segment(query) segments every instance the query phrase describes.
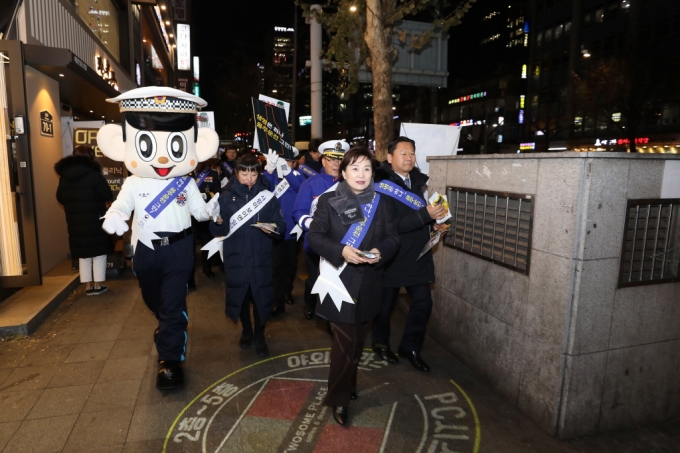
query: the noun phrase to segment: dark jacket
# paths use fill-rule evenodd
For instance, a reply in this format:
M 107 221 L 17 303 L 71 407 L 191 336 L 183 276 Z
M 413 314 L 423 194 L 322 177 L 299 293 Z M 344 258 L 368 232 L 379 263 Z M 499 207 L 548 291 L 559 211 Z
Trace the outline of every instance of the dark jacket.
M 382 301 L 383 275 L 382 262 L 388 262 L 396 253 L 399 247 L 399 236 L 397 232 L 394 213 L 386 195 L 382 195 L 369 229 L 361 244 L 355 248 L 366 251 L 376 248 L 381 252 L 381 262 L 375 265 L 362 264 L 362 265 L 347 264 L 340 277 L 346 288 L 360 309 L 362 323 L 372 319 L 379 313 Z M 349 187 L 345 182 L 339 184 L 337 190 L 325 194 L 320 197 L 315 215 L 308 234 L 309 246 L 317 253 L 335 267 L 339 267 L 345 263 L 342 253 L 344 246 L 341 242 L 346 233 L 353 225 L 343 224 L 342 212 L 338 213 L 333 204 L 344 212 L 348 210 L 344 204 L 331 201 L 348 193 Z M 318 315 L 331 321 L 351 324 L 355 324 L 355 310 L 357 305 L 343 302 L 339 312 L 329 295 L 327 295 L 315 311 Z M 361 216 L 357 220 L 364 220 Z
M 430 228 L 435 222 L 429 215 L 426 207 L 416 210 L 391 197 L 385 197 L 389 199 L 398 220 L 397 225 L 401 244 L 398 254 L 385 266 L 384 286 L 389 287 L 406 287 L 421 284 L 433 283 L 435 279 L 434 265 L 431 251 L 424 255 L 420 260 L 416 261 L 423 248 L 430 238 Z M 390 164 L 384 161 L 375 174 L 375 182 L 386 180 L 424 199 L 423 193 L 429 177 L 415 167 L 409 174 L 411 181 L 411 189 L 407 188 L 401 177 L 394 172 Z
M 110 237 L 102 228 L 103 220 L 99 220 L 107 211 L 105 202 L 113 200 L 113 195 L 111 189 L 101 172 L 101 167 L 98 162 L 92 160 L 86 156 L 75 155 L 66 157 L 57 162 L 54 168 L 60 178 L 56 196 L 57 200 L 64 206 L 69 236 L 69 245 L 71 253 L 74 258 L 88 258 L 108 254 L 112 249 L 112 241 Z
M 237 322 L 249 285 L 251 288 L 262 324 L 270 317 L 273 300 L 272 267 L 272 241 L 282 235 L 268 235 L 259 229 L 248 225 L 260 222 L 276 223 L 278 232 L 283 233 L 285 225 L 278 200 L 274 197 L 231 236 L 223 241 L 223 250 L 226 290 L 226 303 L 225 312 L 232 321 Z M 245 204 L 267 188 L 260 179 L 249 189 L 234 177 L 222 191 L 219 198 L 220 212 L 223 222 L 220 226 L 211 220 L 209 229 L 214 236 L 227 236 L 230 229 L 229 221 L 232 215 L 242 208 Z
M 322 164 L 321 159 L 319 161 L 315 161 L 311 156 L 308 150 L 304 154 L 305 160 L 304 164 L 316 171 L 317 173 L 321 173 L 321 169 L 323 168 Z

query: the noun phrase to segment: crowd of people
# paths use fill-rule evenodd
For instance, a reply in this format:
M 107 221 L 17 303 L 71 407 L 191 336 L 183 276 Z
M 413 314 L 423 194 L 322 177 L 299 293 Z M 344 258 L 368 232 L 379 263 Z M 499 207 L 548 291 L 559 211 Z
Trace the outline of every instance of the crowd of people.
M 372 321 L 372 350 L 384 361 L 396 365 L 401 357 L 422 373 L 431 369 L 421 356 L 426 328 L 433 306 L 430 287 L 435 278 L 432 254 L 419 255 L 446 213 L 444 207 L 427 203 L 427 176 L 416 168 L 415 141 L 401 136 L 388 145 L 386 162 L 378 163 L 367 149 L 340 141 L 312 140 L 305 154 L 283 157 L 272 151 L 265 154 L 228 147 L 218 157 L 198 163 L 191 176 L 203 201 L 218 200 L 219 216 L 192 212 L 192 228 L 169 236 L 172 242 L 193 233 L 193 251 L 220 237 L 223 260 L 202 251 L 202 272 L 209 278 L 216 277 L 212 267 L 219 267 L 225 282 L 225 314 L 234 323 L 241 322 L 240 348 L 249 349 L 254 342 L 258 358 L 270 355 L 264 334 L 266 323 L 296 302 L 292 294 L 301 243 L 308 277 L 304 284 L 303 317 L 309 320 L 325 318 L 332 340 L 328 390 L 324 403 L 331 408 L 336 423 L 347 426 L 349 402 L 357 398 L 357 371 L 369 325 Z M 57 196 L 66 209 L 72 254 L 81 259 L 81 281 L 86 284 L 87 295 L 103 293 L 105 258 L 111 243 L 99 226 L 111 194 L 90 150 L 79 148 L 55 167 L 62 178 Z M 162 315 L 148 302 L 158 299 L 155 286 L 145 283 L 154 278 L 143 274 L 157 272 L 151 265 L 153 248 L 142 247 L 135 255 L 135 268 L 145 300 L 160 320 L 154 336 L 161 361 L 163 345 L 171 345 L 165 332 L 158 338 Z M 395 354 L 390 346 L 390 315 L 402 286 L 411 300 L 404 331 Z M 180 363 L 184 357 L 160 365 L 157 387 L 164 390 L 183 385 Z M 322 287 L 334 274 L 343 283 L 346 296 L 337 301 Z M 182 264 L 182 275 L 189 275 L 187 289 L 196 290 L 193 262 Z M 186 320 L 181 318 L 179 327 L 166 326 L 175 336 L 184 334 L 181 344 L 186 343 Z

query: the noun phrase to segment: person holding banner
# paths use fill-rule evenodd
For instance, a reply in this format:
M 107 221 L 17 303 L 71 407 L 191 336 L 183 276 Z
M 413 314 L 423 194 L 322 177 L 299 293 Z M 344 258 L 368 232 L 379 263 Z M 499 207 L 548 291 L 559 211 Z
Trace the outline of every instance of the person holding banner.
M 349 145 L 344 141 L 331 140 L 320 145 L 319 149 L 322 153 L 322 163 L 323 167 L 320 173 L 309 178 L 300 186 L 293 209 L 293 217 L 296 223 L 296 234 L 303 234 L 309 230 L 315 211 L 318 197 L 328 190 L 337 183 L 340 165 L 345 154 L 349 149 Z M 304 241 L 305 259 L 308 275 L 305 285 L 304 297 L 305 301 L 303 312 L 306 319 L 310 320 L 314 318 L 317 298 L 311 291 L 318 275 L 319 255 L 310 249 L 305 235 Z
M 340 182 L 335 188 L 320 196 L 308 236 L 309 246 L 321 257 L 320 274 L 313 289 L 314 293 L 319 295 L 321 302 L 317 310 L 319 316 L 330 321 L 333 337 L 328 385 L 328 390 L 323 404 L 333 407 L 333 417 L 341 426 L 346 426 L 349 400 L 356 399 L 357 370 L 363 347 L 364 330 L 363 325 L 375 317 L 381 309 L 382 277 L 382 265 L 387 262 L 396 254 L 399 247 L 399 239 L 394 212 L 390 203 L 382 202 L 383 197 L 374 190 L 371 154 L 366 148 L 358 147 L 349 150 L 345 155 L 340 166 Z
M 430 237 L 430 228 L 439 228 L 434 221 L 443 218 L 446 214 L 446 209 L 440 205 L 434 207 L 424 201 L 424 191 L 429 177 L 416 168 L 415 142 L 407 137 L 399 137 L 389 144 L 387 159 L 376 172 L 376 190 L 385 195 L 386 201 L 392 205 L 396 216 L 401 246 L 397 255 L 385 268 L 384 287 L 382 294 L 382 308 L 374 323 L 372 335 L 373 349 L 384 360 L 390 363 L 398 363 L 398 357 L 390 350 L 390 313 L 401 287 L 405 287 L 412 300 L 403 334 L 398 351 L 399 356 L 408 359 L 412 366 L 421 371 L 426 372 L 430 369 L 420 356 L 424 340 L 426 327 L 432 308 L 432 300 L 430 286 L 435 281 L 434 266 L 431 250 L 421 258 L 417 259 Z
M 264 334 L 264 327 L 271 314 L 273 300 L 272 265 L 272 248 L 274 239 L 282 237 L 286 226 L 279 203 L 274 193 L 268 190 L 260 175 L 260 164 L 254 154 L 249 153 L 236 160 L 235 177 L 229 182 L 220 195 L 220 216 L 215 220 L 210 222 L 210 230 L 215 237 L 226 237 L 222 242 L 226 289 L 225 310 L 227 316 L 236 324 L 240 318 L 242 325 L 242 334 L 238 344 L 243 350 L 250 347 L 254 338 L 257 356 L 264 357 L 269 353 Z M 250 317 L 250 306 L 252 302 L 253 307 L 254 327 Z
M 273 249 L 274 285 L 274 306 L 272 312 L 273 317 L 285 311 L 285 304 L 294 304 L 292 293 L 294 280 L 297 269 L 297 257 L 299 248 L 296 236 L 292 232 L 295 226 L 293 218 L 293 206 L 301 184 L 305 181 L 305 177 L 294 169 L 296 155 L 291 156 L 287 159 L 281 158 L 275 151 L 270 150 L 267 156 L 267 164 L 264 175 L 268 179 L 281 206 L 286 225 L 285 234 L 282 241 L 275 241 Z

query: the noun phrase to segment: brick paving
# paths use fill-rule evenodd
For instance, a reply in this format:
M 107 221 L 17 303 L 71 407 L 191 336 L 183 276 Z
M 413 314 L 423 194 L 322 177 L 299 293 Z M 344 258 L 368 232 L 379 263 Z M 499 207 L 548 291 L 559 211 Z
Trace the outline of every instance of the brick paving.
M 237 345 L 241 329 L 223 316 L 223 292 L 220 272 L 212 280 L 197 272 L 198 290 L 188 294 L 190 323 L 186 367 L 187 386 L 179 391 L 161 393 L 155 389 L 156 355 L 152 340 L 155 320 L 144 306 L 136 280 L 129 270 L 120 279 L 109 281 L 109 292 L 97 297 L 86 297 L 82 288 L 72 294 L 30 337 L 9 338 L 0 342 L 0 449 L 1 453 L 106 452 L 216 451 L 220 439 L 225 447 L 218 451 L 249 452 L 282 451 L 294 437 L 286 437 L 297 415 L 267 410 L 267 390 L 287 385 L 277 380 L 291 372 L 289 368 L 312 354 L 287 355 L 298 351 L 319 350 L 318 357 L 331 345 L 323 320 L 309 321 L 302 319 L 301 284 L 298 278 L 294 294 L 299 303 L 288 307 L 288 312 L 268 323 L 266 332 L 273 359 L 260 363 L 253 348 L 243 351 Z M 680 419 L 649 427 L 564 442 L 549 437 L 429 338 L 422 355 L 434 369 L 428 376 L 417 372 L 407 363 L 382 367 L 367 356 L 366 366 L 359 376 L 360 398 L 350 406 L 350 430 L 341 430 L 326 418 L 312 451 L 344 452 L 377 451 L 382 438 L 384 445 L 388 436 L 402 436 L 398 447 L 383 447 L 385 451 L 445 451 L 442 443 L 426 443 L 419 424 L 408 422 L 422 417 L 411 395 L 430 386 L 445 386 L 454 381 L 469 398 L 480 423 L 470 425 L 479 438 L 469 431 L 467 452 L 592 453 L 680 453 Z M 243 387 L 245 380 L 268 376 L 262 392 L 249 400 L 244 392 L 220 413 L 226 418 L 228 408 L 238 417 L 231 432 L 215 423 L 209 427 L 192 414 L 196 409 L 196 398 L 228 376 Z M 301 405 L 308 392 L 322 387 L 327 368 L 310 369 L 305 390 L 285 390 L 289 406 L 297 394 Z M 394 345 L 404 319 L 402 313 L 394 313 Z M 205 450 L 190 437 L 198 437 L 200 427 L 209 439 Z M 380 387 L 387 375 L 393 384 L 388 392 Z M 395 411 L 397 399 L 403 410 L 392 417 Z

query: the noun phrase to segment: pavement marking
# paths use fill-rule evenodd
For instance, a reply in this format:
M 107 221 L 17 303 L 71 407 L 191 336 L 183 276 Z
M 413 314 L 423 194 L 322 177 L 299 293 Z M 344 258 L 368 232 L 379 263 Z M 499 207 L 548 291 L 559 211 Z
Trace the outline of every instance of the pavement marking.
M 392 406 L 392 408 L 390 414 L 385 431 L 379 453 L 384 453 L 384 450 L 386 446 L 395 412 L 397 404 L 399 403 L 395 402 Z
M 471 400 L 467 394 L 462 388 L 462 387 L 453 380 L 449 380 L 461 393 L 465 398 L 472 411 L 475 424 L 476 433 L 473 453 L 478 453 L 480 447 L 481 439 L 481 426 L 476 409 Z

